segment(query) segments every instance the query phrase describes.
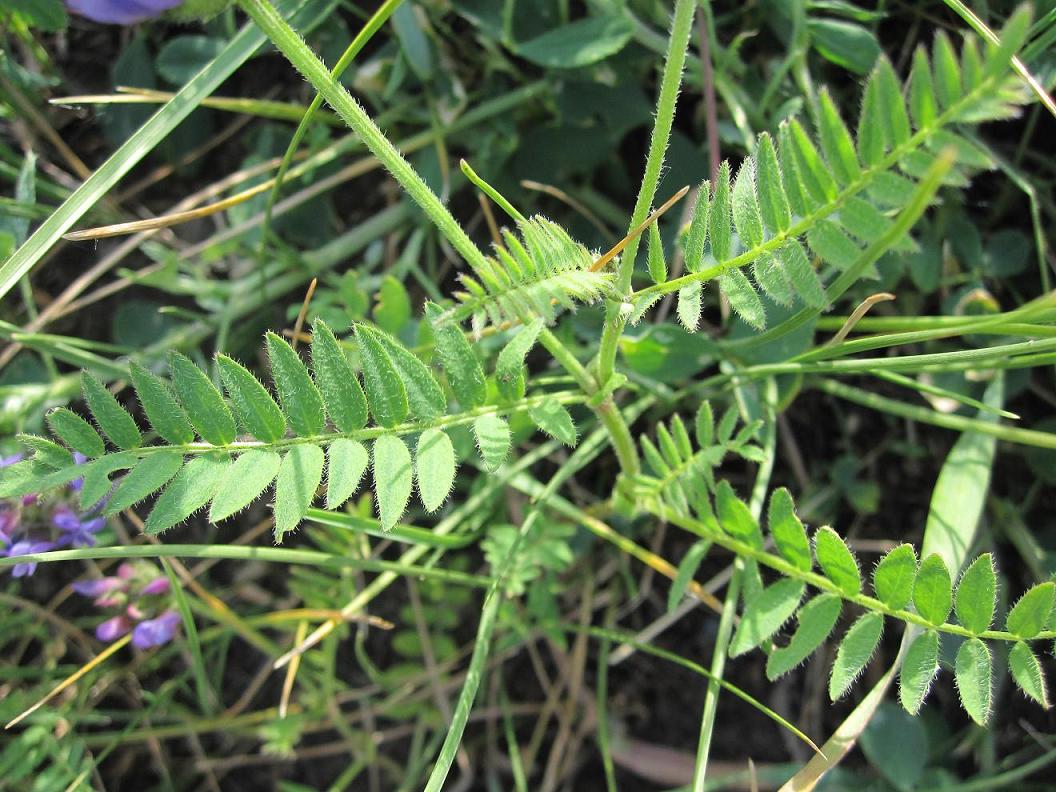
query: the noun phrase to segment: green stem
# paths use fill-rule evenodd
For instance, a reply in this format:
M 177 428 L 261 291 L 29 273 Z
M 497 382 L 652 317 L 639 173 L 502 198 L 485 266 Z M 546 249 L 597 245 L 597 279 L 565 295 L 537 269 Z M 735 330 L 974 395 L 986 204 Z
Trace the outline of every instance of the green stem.
M 323 102 L 322 94 L 317 93 L 308 108 L 304 113 L 284 154 L 268 197 L 263 220 L 260 248 L 258 258 L 263 259 L 274 207 L 281 192 L 283 183 L 295 155 Z M 357 55 L 404 0 L 385 0 L 370 18 L 346 49 L 330 73 L 335 82 L 354 60 Z
M 711 666 L 711 674 L 701 718 L 701 727 L 696 755 L 692 788 L 693 792 L 703 792 L 721 685 L 719 681 L 723 675 L 743 578 L 746 572 L 745 556 L 739 554 L 734 562 L 734 569 L 724 602 L 724 606 L 717 631 Z M 776 384 L 770 379 L 767 388 L 767 424 L 768 430 L 765 440 L 765 455 L 757 474 L 749 507 L 753 516 L 757 521 L 761 514 L 772 472 L 776 453 L 777 423 L 772 405 L 776 400 Z
M 131 546 L 80 548 L 0 558 L 0 569 L 22 563 L 44 563 L 66 561 L 141 558 L 192 558 L 252 561 L 325 567 L 337 569 L 348 568 L 416 577 L 426 577 L 443 582 L 474 587 L 489 586 L 490 579 L 460 572 L 396 562 L 354 558 L 347 556 L 304 550 L 282 548 L 233 545 L 137 545 Z
M 628 234 L 645 220 L 653 203 L 670 137 L 691 32 L 696 0 L 677 0 L 657 104 L 656 119 L 653 129 L 642 183 L 628 228 Z M 598 379 L 603 386 L 613 374 L 618 341 L 627 320 L 621 309 L 621 303 L 613 302 L 608 307 L 597 363 Z M 630 291 L 634 266 L 640 240 L 637 236 L 627 245 L 620 258 L 616 287 L 619 293 L 624 294 Z
M 436 195 L 375 124 L 366 112 L 341 84 L 334 80 L 329 71 L 304 41 L 289 25 L 268 0 L 239 0 L 241 6 L 270 40 L 358 135 L 367 147 L 425 213 L 469 265 L 475 269 L 484 266 L 485 257 Z

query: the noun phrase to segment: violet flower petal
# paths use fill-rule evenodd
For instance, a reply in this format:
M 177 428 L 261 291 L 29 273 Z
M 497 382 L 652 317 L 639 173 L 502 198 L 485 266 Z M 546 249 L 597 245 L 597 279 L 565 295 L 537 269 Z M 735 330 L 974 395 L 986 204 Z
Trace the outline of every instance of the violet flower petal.
M 130 24 L 142 21 L 180 4 L 183 0 L 66 0 L 67 7 L 72 12 L 99 23 Z
M 103 622 L 96 627 L 95 634 L 97 639 L 104 642 L 110 642 L 127 634 L 131 628 L 131 624 L 127 618 L 123 616 L 116 616 Z
M 149 595 L 162 594 L 168 592 L 170 586 L 168 578 L 164 577 L 159 577 L 147 583 L 141 590 L 141 595 Z
M 175 631 L 181 620 L 179 614 L 170 609 L 157 618 L 139 623 L 133 630 L 132 644 L 138 648 L 143 649 L 159 646 L 169 642 L 173 638 Z

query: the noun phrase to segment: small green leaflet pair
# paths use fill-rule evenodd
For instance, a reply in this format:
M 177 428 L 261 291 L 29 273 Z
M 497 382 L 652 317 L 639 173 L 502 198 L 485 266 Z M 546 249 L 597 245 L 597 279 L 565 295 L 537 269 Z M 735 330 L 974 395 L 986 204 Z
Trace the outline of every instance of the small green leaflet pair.
M 247 368 L 221 354 L 215 362 L 227 399 L 200 368 L 179 352 L 170 356 L 172 386 L 133 362 L 130 376 L 144 413 L 164 444 L 142 447 L 143 434 L 133 418 L 99 380 L 85 372 L 82 377 L 84 396 L 97 428 L 66 407 L 51 411 L 46 421 L 65 448 L 43 437 L 23 436 L 21 440 L 34 456 L 1 472 L 0 497 L 47 491 L 83 476 L 82 507 L 90 508 L 109 495 L 104 511 L 109 514 L 131 507 L 164 487 L 145 524 L 150 533 L 161 533 L 209 504 L 209 519 L 218 522 L 246 508 L 274 483 L 276 538 L 295 528 L 313 502 L 326 471 L 326 508 L 339 509 L 355 492 L 371 461 L 378 514 L 383 528 L 389 531 L 404 514 L 415 482 L 425 510 L 436 511 L 446 499 L 454 483 L 457 456 L 444 427 L 455 422 L 471 425 L 486 468 L 494 469 L 503 463 L 511 446 L 508 423 L 486 407 L 486 377 L 462 330 L 452 323 L 435 325 L 435 353 L 464 412 L 453 419 L 447 415 L 447 396 L 429 367 L 391 336 L 363 324 L 352 328 L 362 376 L 362 385 L 339 342 L 323 321 L 316 321 L 311 348 L 311 373 L 288 343 L 273 333 L 267 334 L 266 345 L 278 402 Z M 528 412 L 542 429 L 574 445 L 575 429 L 567 410 L 555 398 L 533 399 Z M 501 370 L 521 377 L 513 399 L 524 397 L 523 359 L 534 340 L 517 342 L 526 327 L 509 344 L 516 349 Z M 92 460 L 83 465 L 71 465 L 71 449 Z M 103 435 L 119 450 L 108 454 Z M 118 471 L 129 471 L 118 483 L 110 479 Z M 427 316 L 437 316 L 441 309 L 427 305 Z M 240 430 L 256 440 L 238 439 Z
M 980 556 L 967 567 L 955 587 L 944 560 L 935 553 L 918 562 L 913 546 L 904 543 L 883 556 L 872 576 L 874 596 L 865 595 L 859 561 L 840 536 L 826 525 L 815 532 L 812 542 L 796 514 L 791 495 L 783 488 L 772 493 L 768 511 L 768 526 L 777 554 L 766 552 L 761 527 L 725 480 L 716 487 L 714 509 L 707 503 L 691 502 L 701 521 L 685 521 L 675 509 L 662 512 L 674 522 L 697 532 L 705 539 L 780 573 L 781 578 L 764 589 L 756 578 L 746 590 L 744 611 L 728 651 L 733 658 L 760 646 L 768 652 L 767 675 L 773 681 L 806 661 L 834 631 L 846 601 L 863 610 L 839 642 L 829 681 L 829 695 L 834 701 L 846 694 L 876 652 L 887 617 L 901 621 L 919 633 L 908 648 L 900 675 L 900 701 L 909 713 L 918 712 L 939 670 L 941 636 L 962 641 L 956 653 L 955 678 L 963 707 L 976 722 L 984 725 L 990 714 L 994 667 L 989 641 L 1010 642 L 1009 669 L 1019 690 L 1044 707 L 1048 707 L 1048 696 L 1041 661 L 1028 642 L 1056 638 L 1056 583 L 1049 581 L 1034 586 L 1023 595 L 1007 614 L 1004 631 L 991 630 L 996 610 L 997 576 L 990 553 Z M 796 627 L 785 645 L 775 646 L 771 639 L 795 615 Z M 818 593 L 803 603 L 808 586 Z
M 729 162 L 722 163 L 714 184 L 703 183 L 684 243 L 686 272 L 704 274 L 679 289 L 677 315 L 691 333 L 699 324 L 703 283 L 714 276 L 734 309 L 750 326 L 765 330 L 767 318 L 757 287 L 778 304 L 789 305 L 796 301 L 820 310 L 829 302 L 811 257 L 839 272 L 867 272 L 886 249 L 912 250 L 910 238 L 887 239 L 893 220 L 891 214 L 909 201 L 919 181 L 946 148 L 956 151 L 956 164 L 944 178 L 951 186 L 966 186 L 973 171 L 995 167 L 989 155 L 969 138 L 949 127 L 1012 117 L 1028 95 L 1010 75 L 1009 60 L 1030 33 L 1030 12 L 1021 8 L 1000 33 L 1001 45 L 980 53 L 976 38 L 967 37 L 959 59 L 947 35 L 937 35 L 930 58 L 923 46 L 916 51 L 907 86 L 904 90 L 890 62 L 881 56 L 867 82 L 856 137 L 850 133 L 829 93 L 822 89 L 813 119 L 814 139 L 797 118 L 781 123 L 776 142 L 764 131 L 753 154 L 745 158 L 734 177 Z M 655 284 L 666 284 L 668 273 L 658 229 L 652 227 L 648 239 L 648 271 Z M 636 301 L 633 317 L 639 318 L 664 294 L 664 288 L 647 288 Z M 750 265 L 754 282 L 742 270 Z

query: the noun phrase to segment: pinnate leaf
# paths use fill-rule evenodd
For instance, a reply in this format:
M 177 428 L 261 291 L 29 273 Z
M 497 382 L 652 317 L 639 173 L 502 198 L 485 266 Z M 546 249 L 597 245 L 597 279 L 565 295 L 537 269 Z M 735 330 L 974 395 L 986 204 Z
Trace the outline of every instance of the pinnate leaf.
M 755 548 L 761 548 L 763 544 L 762 536 L 758 523 L 745 503 L 737 497 L 728 481 L 724 480 L 719 483 L 716 492 L 716 501 L 717 515 L 723 530 L 735 538 Z
M 187 414 L 176 400 L 168 384 L 138 364 L 133 361 L 130 365 L 131 378 L 141 406 L 154 430 L 167 442 L 174 445 L 180 445 L 192 442 L 195 436 Z
M 366 448 L 362 443 L 346 438 L 339 438 L 331 442 L 327 450 L 327 478 L 326 509 L 331 510 L 339 508 L 350 498 L 357 488 L 368 464 L 369 456 Z
M 730 644 L 729 653 L 731 657 L 736 657 L 753 649 L 769 638 L 783 626 L 798 608 L 806 586 L 802 582 L 789 578 L 783 578 L 765 589 L 759 594 L 748 601 L 737 630 Z
M 381 332 L 374 332 L 375 336 L 384 348 L 403 383 L 407 397 L 410 412 L 423 422 L 432 421 L 442 416 L 446 411 L 446 399 L 442 389 L 427 366 L 409 350 L 391 336 Z
M 321 482 L 324 465 L 324 454 L 321 448 L 312 444 L 294 445 L 288 450 L 282 460 L 275 480 L 274 527 L 275 542 L 281 542 L 286 533 L 296 528 L 310 507 Z
M 773 233 L 784 231 L 791 225 L 791 212 L 782 182 L 777 156 L 771 136 L 764 131 L 760 136 L 756 152 L 757 172 L 757 185 L 760 211 L 766 227 Z
M 196 457 L 186 464 L 158 498 L 146 522 L 145 529 L 148 534 L 158 534 L 185 520 L 192 514 L 206 505 L 218 490 L 228 465 L 226 457 L 216 454 L 211 454 Z
M 830 527 L 824 526 L 814 535 L 815 555 L 824 574 L 845 594 L 851 596 L 859 594 L 861 590 L 861 576 L 856 558 L 839 535 Z
M 678 290 L 677 297 L 677 315 L 681 323 L 687 331 L 693 332 L 697 331 L 702 310 L 702 296 L 703 290 L 701 282 L 694 282 Z
M 657 223 L 653 222 L 648 228 L 647 266 L 650 276 L 655 283 L 664 283 L 667 279 L 667 265 L 664 254 L 663 245 Z
M 996 606 L 996 575 L 991 554 L 987 553 L 980 556 L 965 570 L 957 586 L 955 607 L 958 621 L 968 630 L 978 635 L 989 629 Z
M 772 681 L 787 673 L 799 665 L 812 655 L 831 633 L 835 626 L 842 608 L 842 600 L 837 594 L 824 593 L 816 596 L 803 606 L 797 614 L 798 626 L 788 646 L 774 649 L 768 659 L 766 669 L 767 678 Z
M 411 494 L 413 476 L 410 452 L 404 442 L 398 437 L 390 435 L 383 435 L 374 442 L 373 455 L 375 487 L 379 517 L 383 530 L 391 530 L 399 521 L 403 514 Z
M 912 598 L 914 582 L 917 574 L 917 560 L 913 547 L 908 544 L 902 544 L 892 550 L 881 559 L 873 574 L 873 583 L 877 598 L 891 609 L 898 610 L 905 608 Z
M 921 562 L 914 585 L 913 600 L 917 612 L 932 625 L 938 626 L 943 624 L 950 613 L 952 601 L 951 579 L 945 563 L 939 555 L 933 553 Z
M 544 325 L 543 319 L 537 318 L 516 332 L 500 352 L 496 362 L 495 375 L 497 387 L 502 398 L 508 401 L 516 401 L 524 397 L 526 389 L 525 370 L 525 358 L 534 345 Z
M 455 479 L 456 465 L 454 448 L 448 435 L 440 429 L 431 428 L 424 431 L 419 437 L 415 455 L 415 471 L 419 493 L 423 504 L 428 512 L 433 512 L 440 508 L 450 492 Z
M 407 394 L 404 384 L 391 359 L 373 331 L 361 324 L 355 324 L 354 331 L 360 353 L 365 393 L 368 405 L 376 423 L 383 427 L 393 427 L 405 420 L 409 411 Z
M 722 263 L 731 257 L 732 249 L 732 237 L 730 183 L 730 167 L 728 161 L 723 161 L 718 172 L 711 204 L 709 224 L 709 233 L 712 254 L 718 263 Z
M 529 408 L 529 415 L 533 421 L 543 432 L 570 447 L 575 447 L 577 443 L 577 431 L 572 418 L 567 409 L 554 398 L 547 398 L 542 402 Z
M 901 703 L 907 712 L 914 715 L 918 712 L 931 687 L 939 669 L 939 634 L 933 630 L 928 630 L 919 635 L 908 648 L 900 672 L 899 694 Z
M 1056 584 L 1051 581 L 1036 585 L 1026 592 L 1017 602 L 1008 614 L 1006 621 L 1007 630 L 1018 637 L 1024 639 L 1031 639 L 1045 628 L 1053 609 L 1054 597 L 1056 593 Z
M 191 424 L 203 440 L 214 445 L 222 446 L 230 443 L 236 438 L 236 429 L 234 419 L 220 393 L 202 370 L 183 354 L 176 352 L 171 352 L 169 360 L 175 390 Z
M 130 507 L 157 491 L 171 480 L 183 466 L 183 455 L 177 451 L 163 450 L 151 454 L 141 459 L 122 480 L 110 498 L 105 508 L 105 515 L 115 514 Z
M 763 225 L 756 194 L 754 165 L 752 158 L 746 158 L 740 168 L 736 177 L 731 196 L 734 225 L 745 247 L 752 248 L 761 244 L 764 238 Z
M 719 286 L 728 299 L 732 308 L 746 323 L 759 330 L 766 329 L 766 315 L 764 306 L 758 294 L 748 279 L 741 270 L 735 268 L 727 271 L 718 277 Z
M 505 460 L 510 448 L 510 431 L 507 422 L 500 417 L 493 415 L 483 415 L 475 420 L 473 427 L 478 447 L 487 469 L 495 471 Z
M 843 185 L 847 185 L 860 177 L 860 167 L 852 139 L 828 90 L 823 90 L 820 95 L 819 135 L 822 148 L 836 178 Z
M 281 461 L 280 455 L 276 452 L 259 449 L 254 449 L 241 454 L 226 471 L 210 507 L 209 520 L 215 523 L 225 519 L 245 508 L 263 493 L 274 480 L 279 469 Z
M 814 565 L 809 541 L 804 527 L 796 514 L 792 496 L 786 488 L 777 488 L 771 495 L 768 511 L 768 526 L 778 550 L 783 557 L 796 568 L 802 571 L 809 572 Z
M 286 430 L 286 421 L 281 410 L 270 394 L 251 372 L 230 357 L 220 354 L 216 360 L 221 379 L 227 391 L 239 422 L 244 429 L 253 436 L 266 443 L 272 443 L 282 438 Z
M 956 655 L 955 668 L 955 677 L 957 689 L 964 709 L 974 721 L 980 725 L 986 725 L 991 710 L 992 662 L 989 650 L 984 642 L 976 637 L 963 642 Z
M 142 440 L 138 427 L 132 417 L 119 403 L 103 383 L 87 371 L 83 371 L 81 377 L 82 388 L 87 404 L 98 426 L 117 447 L 123 450 L 138 448 Z
M 438 319 L 444 313 L 440 307 L 432 303 L 428 303 L 425 308 L 426 317 L 433 323 L 433 328 L 435 348 L 447 376 L 448 381 L 460 405 L 465 409 L 471 409 L 483 405 L 487 397 L 485 374 L 473 349 L 458 325 L 452 322 L 438 323 Z
M 89 458 L 101 457 L 105 452 L 105 446 L 101 437 L 89 423 L 78 415 L 67 408 L 60 407 L 49 412 L 46 419 L 49 427 L 55 436 L 69 448 L 80 453 Z
M 297 352 L 284 339 L 270 332 L 265 335 L 272 375 L 283 410 L 296 434 L 301 437 L 312 437 L 322 433 L 325 426 L 325 416 L 322 396 Z
M 1019 641 L 1013 645 L 1009 655 L 1009 667 L 1014 681 L 1023 693 L 1040 705 L 1045 709 L 1049 708 L 1046 683 L 1043 670 L 1040 661 L 1027 644 Z
M 368 416 L 366 399 L 358 379 L 340 345 L 330 328 L 320 319 L 316 319 L 313 325 L 313 334 L 311 347 L 312 367 L 316 383 L 323 395 L 326 408 L 335 426 L 342 432 L 353 432 L 366 426 Z
M 829 695 L 831 700 L 835 701 L 845 695 L 874 654 L 882 634 L 884 619 L 881 613 L 869 612 L 858 618 L 848 630 L 839 647 L 832 669 L 829 684 Z

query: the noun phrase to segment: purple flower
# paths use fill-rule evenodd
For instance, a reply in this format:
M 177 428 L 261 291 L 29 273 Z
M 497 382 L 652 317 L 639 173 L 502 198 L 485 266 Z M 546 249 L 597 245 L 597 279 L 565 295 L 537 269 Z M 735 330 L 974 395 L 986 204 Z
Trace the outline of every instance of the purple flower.
M 83 596 L 95 598 L 100 597 L 124 586 L 124 581 L 117 577 L 105 577 L 97 579 L 78 581 L 73 583 L 72 587 L 75 592 Z
M 0 458 L 0 468 L 7 467 L 23 460 L 25 455 L 21 453 L 17 453 L 6 457 Z
M 115 640 L 128 633 L 132 627 L 130 622 L 127 617 L 123 616 L 116 616 L 103 622 L 97 626 L 95 633 L 97 639 L 104 642 L 109 642 Z
M 19 524 L 19 515 L 17 511 L 9 508 L 0 508 L 0 542 L 5 543 L 9 542 Z
M 140 591 L 141 595 L 153 595 L 167 593 L 170 588 L 170 584 L 168 578 L 164 577 L 158 577 L 144 585 Z
M 8 558 L 46 552 L 54 549 L 56 545 L 51 542 L 30 540 L 26 539 L 15 543 L 2 552 Z M 15 578 L 34 575 L 37 567 L 37 562 L 17 563 L 12 569 L 12 574 Z
M 144 649 L 159 646 L 169 642 L 173 638 L 175 631 L 181 620 L 179 614 L 172 610 L 168 610 L 155 619 L 143 621 L 134 627 L 132 641 L 133 645 L 140 649 Z
M 184 0 L 65 0 L 69 11 L 99 23 L 131 24 L 145 20 L 180 4 Z
M 95 534 L 103 528 L 106 523 L 105 518 L 99 517 L 85 520 L 75 514 L 69 506 L 60 506 L 52 514 L 52 524 L 61 531 L 61 535 L 57 542 L 60 545 L 68 545 L 74 547 L 83 547 L 94 546 L 96 542 Z

